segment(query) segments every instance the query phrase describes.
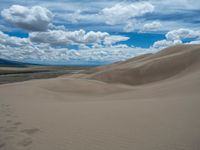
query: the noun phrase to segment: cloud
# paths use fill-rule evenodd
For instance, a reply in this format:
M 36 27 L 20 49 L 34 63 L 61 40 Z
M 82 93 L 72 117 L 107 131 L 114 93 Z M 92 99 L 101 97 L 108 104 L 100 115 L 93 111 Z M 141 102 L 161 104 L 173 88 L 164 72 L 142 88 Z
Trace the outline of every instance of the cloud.
M 11 0 L 10 4 L 3 2 L 5 6 L 0 5 L 1 14 L 4 19 L 0 18 L 0 29 L 9 29 L 11 34 L 16 31 L 15 27 L 10 30 L 10 26 L 4 21 L 6 20 L 12 23 L 17 27 L 30 31 L 28 38 L 21 38 L 8 35 L 0 31 L 0 56 L 13 59 L 30 60 L 37 60 L 49 62 L 62 61 L 65 63 L 86 62 L 112 62 L 126 59 L 137 55 L 155 51 L 172 45 L 184 43 L 186 41 L 190 38 L 195 41 L 187 42 L 190 44 L 197 44 L 200 40 L 199 24 L 191 21 L 198 21 L 198 10 L 199 6 L 190 4 L 190 7 L 182 7 L 188 5 L 190 1 L 186 0 L 182 1 L 178 0 L 173 1 L 169 0 L 162 2 L 155 0 L 148 0 L 148 2 L 142 2 L 138 0 L 135 2 L 128 0 L 123 2 L 116 0 L 107 1 L 105 0 L 88 3 L 85 1 L 79 1 L 75 3 L 71 0 L 60 3 L 45 0 L 41 1 L 38 0 L 29 2 L 22 1 L 17 5 L 13 5 L 7 9 L 3 9 L 15 3 L 15 0 Z M 147 49 L 135 48 L 119 43 L 129 39 L 129 37 L 118 35 L 112 35 L 108 33 L 116 32 L 120 34 L 122 28 L 125 32 L 142 31 L 146 32 L 151 31 L 156 31 L 161 28 L 160 22 L 154 20 L 162 20 L 162 31 L 169 31 L 166 35 L 166 39 L 155 42 L 152 47 Z M 41 6 L 33 6 L 40 2 Z M 54 11 L 54 15 L 49 11 L 50 10 Z M 168 11 L 162 11 L 168 7 Z M 25 5 L 28 7 L 20 6 L 20 5 Z M 86 29 L 81 31 L 80 28 Z M 125 34 L 131 36 L 133 34 Z M 78 50 L 73 50 L 77 47 Z M 178 16 L 180 19 L 176 20 Z M 154 5 L 156 9 L 154 11 Z M 188 25 L 190 29 L 187 29 Z M 148 13 L 155 12 L 152 14 Z M 70 49 L 67 48 L 69 45 Z
M 41 49 L 39 46 L 27 46 L 29 47 L 15 48 L 8 47 L 0 49 L 0 53 L 2 58 L 7 58 L 7 59 L 23 61 L 30 60 L 49 64 L 47 63 L 56 64 L 54 63 L 63 64 L 77 64 L 81 65 L 88 64 L 101 64 L 110 63 L 118 61 L 122 61 L 142 54 L 154 52 L 155 51 L 150 49 L 132 48 L 111 47 L 107 48 L 92 48 L 76 51 L 78 50 L 70 50 L 62 48 L 56 49 L 51 47 L 45 46 L 44 45 Z M 1 43 L 0 46 L 1 48 Z
M 155 50 L 151 49 L 133 48 L 126 45 L 121 44 L 108 47 L 104 47 L 99 43 L 94 43 L 93 46 L 95 47 L 85 47 L 84 43 L 81 42 L 80 46 L 84 47 L 84 49 L 77 50 L 71 49 L 54 47 L 46 43 L 32 43 L 29 38 L 24 38 L 12 37 L 4 33 L 0 32 L 0 54 L 2 58 L 11 59 L 11 60 L 28 61 L 50 64 L 88 64 L 98 64 L 109 63 L 117 61 L 125 60 L 132 57 L 149 52 L 153 52 Z M 127 37 L 119 36 L 108 35 L 104 40 L 108 43 L 115 43 L 124 40 L 128 39 Z M 79 32 L 85 33 L 85 41 L 91 41 L 90 38 L 88 40 L 87 37 L 92 37 L 94 33 L 99 34 L 98 32 L 91 32 L 77 31 Z
M 123 24 L 127 22 L 127 21 L 136 17 L 142 16 L 143 15 L 147 13 L 150 13 L 154 11 L 154 7 L 151 3 L 147 2 L 138 2 L 136 3 L 121 3 L 117 4 L 112 7 L 106 8 L 104 8 L 101 12 L 102 15 L 105 16 L 105 23 L 109 25 Z
M 169 32 L 166 34 L 166 38 L 169 40 L 179 40 L 189 38 L 195 38 L 200 37 L 200 33 L 199 31 L 195 31 L 190 29 L 180 28 L 182 29 L 174 30 L 173 30 Z
M 182 44 L 182 41 L 180 40 L 171 41 L 165 40 L 161 40 L 159 41 L 158 41 L 153 44 L 153 48 L 160 49 L 161 49 L 171 46 L 175 45 Z
M 64 25 L 55 25 L 51 23 L 48 25 L 48 29 L 51 30 L 61 30 L 66 31 L 67 30 Z
M 173 30 L 177 28 L 189 28 L 198 29 L 200 24 L 200 15 L 199 17 L 200 2 L 196 0 L 166 0 L 162 1 L 154 0 L 123 0 L 125 1 L 115 0 L 108 1 L 104 0 L 96 1 L 90 1 L 88 4 L 88 0 L 82 0 L 78 1 L 70 0 L 66 0 L 61 2 L 45 0 L 23 1 L 9 0 L 9 2 L 2 0 L 0 6 L 0 10 L 10 7 L 10 5 L 15 4 L 24 5 L 30 8 L 35 5 L 40 5 L 47 8 L 53 12 L 55 16 L 53 20 L 53 24 L 62 24 L 66 26 L 70 30 L 78 30 L 82 28 L 86 30 L 97 30 L 109 32 L 111 28 L 115 32 L 119 32 L 119 28 L 120 29 L 123 29 L 126 24 L 127 26 L 127 19 L 126 22 L 121 21 L 122 25 L 120 27 L 118 25 L 110 27 L 111 26 L 105 23 L 105 17 L 102 13 L 102 10 L 106 8 L 111 8 L 118 4 L 121 5 L 129 5 L 137 3 L 149 3 L 155 7 L 153 13 L 145 14 L 142 16 L 132 17 L 137 21 L 141 22 L 143 24 L 157 20 L 161 20 L 163 25 L 162 27 L 162 31 L 167 32 L 165 31 Z M 132 18 L 128 20 L 132 21 Z M 143 26 L 142 24 L 140 30 Z
M 39 43 L 47 43 L 53 45 L 63 45 L 72 44 L 72 40 L 69 40 L 71 39 L 67 37 L 74 36 L 78 36 L 84 33 L 82 31 L 78 31 L 74 33 L 70 32 L 71 33 L 67 34 L 68 32 L 61 30 L 51 30 L 47 32 L 33 32 L 29 34 L 30 39 L 32 42 Z
M 117 61 L 125 60 L 132 57 L 149 52 L 153 52 L 153 50 L 151 49 L 133 48 L 129 47 L 126 45 L 117 45 L 109 47 L 103 47 L 96 45 L 96 47 L 91 48 L 87 47 L 86 49 L 74 50 L 72 49 L 70 50 L 66 48 L 57 48 L 53 47 L 48 44 L 44 43 L 31 43 L 28 38 L 23 38 L 11 37 L 1 32 L 0 35 L 0 54 L 2 58 L 10 59 L 13 60 L 26 61 L 30 62 L 30 61 L 49 64 L 49 63 L 54 64 L 83 64 L 96 64 L 109 63 Z M 118 41 L 123 38 L 117 37 L 113 37 L 109 39 L 114 42 Z M 14 46 L 13 43 L 18 43 L 17 46 Z M 82 46 L 84 46 L 83 43 Z
M 73 23 L 78 23 L 79 19 L 81 19 L 81 11 L 79 10 L 75 11 L 74 13 L 70 14 L 67 16 L 69 21 L 71 21 Z
M 1 13 L 2 17 L 6 20 L 12 23 L 18 27 L 29 31 L 43 31 L 47 30 L 49 23 L 52 21 L 53 15 L 48 9 L 40 6 L 27 7 L 19 5 L 12 5 L 10 8 L 2 10 Z
M 163 26 L 162 25 L 159 21 L 152 21 L 154 22 L 144 24 L 143 29 L 143 31 L 156 31 Z
M 110 35 L 106 32 L 97 32 L 91 31 L 87 32 L 83 30 L 73 31 L 54 30 L 50 30 L 47 32 L 34 32 L 30 33 L 30 39 L 32 42 L 39 43 L 47 43 L 53 45 L 62 45 L 75 44 L 79 45 L 84 44 L 86 45 L 91 44 L 104 44 L 107 46 L 111 46 L 111 45 L 121 41 L 125 41 L 129 39 L 128 37 L 120 36 L 119 35 L 117 36 Z
M 22 46 L 30 44 L 29 40 L 26 38 L 11 37 L 6 34 L 4 34 L 4 33 L 0 31 L 0 43 L 1 45 L 14 47 L 15 46 Z
M 158 41 L 157 41 L 153 44 L 153 48 L 161 49 L 164 48 L 175 45 L 180 44 L 184 44 L 183 40 L 188 39 L 186 38 L 190 38 L 194 39 L 190 42 L 185 43 L 188 44 L 199 44 L 200 36 L 200 31 L 196 30 L 194 30 L 181 28 L 179 29 L 170 31 L 165 35 L 166 39 Z
M 135 27 L 133 23 L 133 21 L 128 21 L 128 22 L 123 29 L 123 31 L 127 32 L 131 32 L 134 31 Z
M 113 36 L 109 36 L 105 37 L 104 42 L 104 44 L 108 47 L 113 45 L 111 44 L 114 44 L 118 42 L 125 41 L 126 41 L 130 38 L 128 37 L 116 35 L 111 35 Z
M 194 40 L 196 41 L 192 41 L 186 44 L 200 44 L 200 40 Z
M 102 42 L 105 38 L 105 37 L 109 35 L 108 33 L 104 32 L 98 32 L 90 31 L 86 33 L 87 32 L 83 30 L 73 31 L 72 31 L 54 30 L 51 30 L 47 32 L 34 32 L 30 33 L 30 39 L 32 42 L 39 43 L 47 43 L 53 45 L 59 45 L 76 44 L 85 44 L 98 43 Z
M 130 48 L 128 45 L 124 44 L 119 44 L 112 46 L 112 48 Z

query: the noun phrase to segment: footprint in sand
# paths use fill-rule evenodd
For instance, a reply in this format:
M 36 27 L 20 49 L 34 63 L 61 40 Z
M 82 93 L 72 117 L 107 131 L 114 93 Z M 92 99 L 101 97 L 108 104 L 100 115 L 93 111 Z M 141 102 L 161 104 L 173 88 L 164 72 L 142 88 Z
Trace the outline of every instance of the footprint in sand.
M 9 136 L 5 136 L 4 139 L 7 141 L 14 139 L 15 137 L 11 135 L 7 135 Z
M 10 120 L 5 121 L 8 123 L 9 123 L 13 122 Z
M 17 127 L 13 126 L 15 127 L 9 127 L 4 130 L 4 132 L 12 132 L 16 131 Z
M 32 143 L 32 139 L 30 138 L 26 138 L 24 139 L 18 143 L 19 146 L 26 147 L 31 145 Z
M 6 144 L 4 143 L 0 143 L 0 149 L 6 146 Z
M 10 117 L 12 115 L 10 113 L 6 113 L 6 117 Z
M 4 109 L 5 109 L 9 110 L 10 108 L 11 107 L 7 104 L 3 104 L 0 106 Z
M 21 126 L 23 123 L 16 120 L 15 119 L 13 114 L 11 110 L 9 105 L 1 105 L 1 107 L 3 112 L 2 114 L 5 118 L 4 123 L 5 121 L 5 126 L 0 126 L 0 130 L 4 131 L 2 132 L 4 136 L 3 137 L 4 141 L 7 141 L 6 143 L 4 142 L 0 140 L 0 150 L 6 148 L 9 144 L 8 145 L 7 142 L 14 145 L 16 144 L 21 147 L 20 150 L 22 147 L 26 148 L 32 145 L 33 141 L 31 137 L 33 135 L 40 131 L 40 129 L 36 128 L 30 128 L 19 130 L 21 127 Z M 20 141 L 16 143 L 14 142 L 17 140 L 16 136 L 23 137 L 25 136 L 25 138 Z
M 7 107 L 7 105 L 3 104 L 1 104 L 1 107 Z
M 22 125 L 22 123 L 20 122 L 14 122 L 13 125 L 16 126 Z
M 29 135 L 35 134 L 36 133 L 40 131 L 41 130 L 37 128 L 34 128 L 30 129 L 25 129 L 20 131 Z

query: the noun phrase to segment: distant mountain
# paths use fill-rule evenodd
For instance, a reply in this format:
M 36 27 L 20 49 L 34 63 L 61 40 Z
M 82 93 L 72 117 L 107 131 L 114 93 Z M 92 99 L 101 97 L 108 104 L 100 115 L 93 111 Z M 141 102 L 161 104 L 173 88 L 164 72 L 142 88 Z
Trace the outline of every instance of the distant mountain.
M 27 67 L 25 66 L 29 65 L 31 64 L 21 63 L 23 62 L 14 61 L 3 59 L 0 58 L 0 67 Z

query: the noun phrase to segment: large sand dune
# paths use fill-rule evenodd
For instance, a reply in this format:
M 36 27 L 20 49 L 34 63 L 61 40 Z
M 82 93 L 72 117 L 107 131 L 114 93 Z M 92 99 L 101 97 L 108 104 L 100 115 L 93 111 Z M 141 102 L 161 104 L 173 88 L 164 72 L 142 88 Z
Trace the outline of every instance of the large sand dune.
M 200 150 L 200 144 L 200 62 L 200 45 L 187 45 L 168 48 L 158 53 L 141 56 L 130 60 L 103 67 L 97 68 L 97 72 L 91 75 L 81 75 L 82 79 L 61 77 L 63 78 L 35 80 L 4 85 L 0 85 L 0 149 L 3 150 L 105 150 Z
M 198 45 L 183 45 L 185 46 L 180 45 L 180 46 L 171 47 L 163 50 L 160 52 L 153 55 L 145 55 L 135 58 L 129 60 L 124 62 L 118 63 L 104 67 L 100 68 L 98 72 L 96 73 L 85 77 L 92 79 L 108 82 L 115 83 L 123 83 L 127 84 L 136 85 L 145 84 L 151 82 L 163 80 L 176 75 L 187 69 L 188 69 L 200 66 L 200 46 Z

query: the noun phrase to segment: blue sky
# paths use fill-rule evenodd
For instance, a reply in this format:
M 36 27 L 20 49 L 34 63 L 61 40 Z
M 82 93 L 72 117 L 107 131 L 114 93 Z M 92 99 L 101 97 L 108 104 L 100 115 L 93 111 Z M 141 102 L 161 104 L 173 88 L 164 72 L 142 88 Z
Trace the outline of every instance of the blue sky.
M 97 1 L 85 0 L 62 0 L 58 1 L 48 0 L 1 0 L 0 5 L 0 58 L 22 61 L 27 62 L 32 62 L 48 64 L 92 64 L 105 64 L 123 60 L 146 53 L 154 53 L 166 47 L 178 44 L 200 44 L 200 1 L 196 0 L 126 0 L 122 1 L 116 0 L 101 0 Z

